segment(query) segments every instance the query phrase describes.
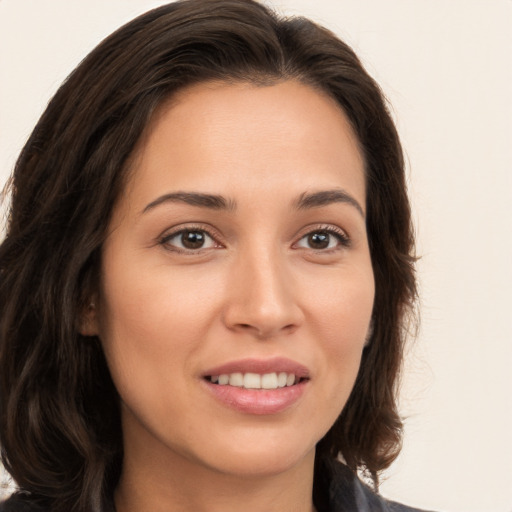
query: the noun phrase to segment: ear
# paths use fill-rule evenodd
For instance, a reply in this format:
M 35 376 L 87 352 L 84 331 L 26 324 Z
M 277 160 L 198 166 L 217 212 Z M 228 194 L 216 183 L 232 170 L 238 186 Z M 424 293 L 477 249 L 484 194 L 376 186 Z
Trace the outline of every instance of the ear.
M 95 301 L 91 301 L 82 313 L 79 324 L 79 332 L 81 335 L 89 337 L 94 336 L 98 336 L 99 333 L 98 322 L 97 306 Z

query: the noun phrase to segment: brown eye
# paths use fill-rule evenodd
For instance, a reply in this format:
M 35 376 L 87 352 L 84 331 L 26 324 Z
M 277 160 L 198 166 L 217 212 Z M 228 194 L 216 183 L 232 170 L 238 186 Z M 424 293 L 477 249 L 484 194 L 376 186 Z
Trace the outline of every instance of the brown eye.
M 324 232 L 315 232 L 317 233 L 312 233 L 308 235 L 307 240 L 309 247 L 316 249 L 324 249 L 329 247 L 330 240 L 332 236 L 328 233 Z
M 188 249 L 198 249 L 203 247 L 206 238 L 204 232 L 198 231 L 187 231 L 182 231 L 181 238 L 181 242 L 183 246 Z
M 216 247 L 215 240 L 206 231 L 199 229 L 184 229 L 164 237 L 161 242 L 165 246 L 170 249 L 183 252 L 188 251 L 197 251 L 201 249 L 207 249 Z
M 347 236 L 342 232 L 335 231 L 334 229 L 320 229 L 309 233 L 302 237 L 297 243 L 297 247 L 302 248 L 316 250 L 326 250 L 344 247 L 348 247 L 350 242 Z

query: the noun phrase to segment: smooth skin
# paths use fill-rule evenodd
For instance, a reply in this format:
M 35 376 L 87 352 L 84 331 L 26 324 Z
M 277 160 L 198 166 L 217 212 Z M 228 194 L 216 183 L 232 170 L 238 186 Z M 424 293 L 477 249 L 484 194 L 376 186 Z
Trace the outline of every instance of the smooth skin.
M 117 512 L 163 511 L 198 512 L 311 512 L 315 446 L 339 416 L 354 385 L 369 328 L 374 298 L 374 280 L 365 225 L 365 188 L 364 165 L 357 139 L 344 113 L 330 97 L 294 80 L 266 86 L 247 84 L 204 83 L 184 89 L 159 108 L 132 159 L 129 182 L 114 210 L 110 232 L 103 248 L 101 287 L 95 300 L 96 307 L 84 322 L 83 333 L 99 335 L 113 379 L 120 395 L 125 455 L 121 479 L 115 495 Z M 263 360 L 275 357 L 286 357 L 308 368 L 309 378 L 299 399 L 278 414 L 248 414 L 224 404 L 211 394 L 203 376 L 209 368 L 248 358 Z

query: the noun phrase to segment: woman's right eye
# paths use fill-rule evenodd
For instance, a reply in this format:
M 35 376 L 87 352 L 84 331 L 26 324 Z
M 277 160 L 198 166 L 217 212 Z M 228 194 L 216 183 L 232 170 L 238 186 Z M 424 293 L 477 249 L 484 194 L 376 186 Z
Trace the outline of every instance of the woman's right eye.
M 179 252 L 183 252 L 196 251 L 218 247 L 219 245 L 205 230 L 192 228 L 190 229 L 184 229 L 162 237 L 161 244 L 173 250 L 177 250 Z

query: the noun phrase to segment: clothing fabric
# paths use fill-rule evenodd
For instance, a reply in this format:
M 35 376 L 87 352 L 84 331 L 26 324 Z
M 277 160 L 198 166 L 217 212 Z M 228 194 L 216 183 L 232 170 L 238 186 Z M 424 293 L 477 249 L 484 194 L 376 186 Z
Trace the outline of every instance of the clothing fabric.
M 409 507 L 395 502 L 389 501 L 374 492 L 357 478 L 355 474 L 345 465 L 336 461 L 324 463 L 315 476 L 314 502 L 318 512 L 426 512 L 419 509 Z M 0 504 L 0 512 L 48 512 L 33 504 L 28 495 L 20 493 L 13 496 L 6 501 Z
M 324 470 L 317 472 L 327 476 L 323 484 L 315 482 L 316 487 L 315 491 L 320 494 L 319 502 L 324 498 L 324 503 L 317 503 L 317 512 L 427 512 L 416 508 L 412 508 L 386 499 L 375 492 L 361 481 L 346 465 L 336 461 L 330 461 L 324 464 Z

